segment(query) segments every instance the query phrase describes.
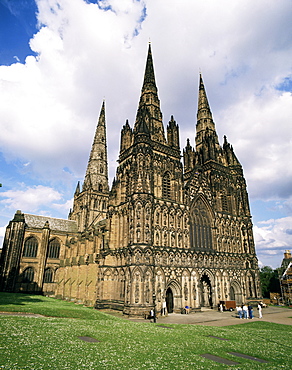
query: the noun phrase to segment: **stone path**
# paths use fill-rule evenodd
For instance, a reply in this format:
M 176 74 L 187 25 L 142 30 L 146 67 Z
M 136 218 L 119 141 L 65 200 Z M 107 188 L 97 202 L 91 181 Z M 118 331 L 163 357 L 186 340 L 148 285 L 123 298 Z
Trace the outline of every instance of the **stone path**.
M 263 318 L 259 320 L 257 310 L 253 311 L 256 317 L 251 320 L 249 319 L 238 319 L 236 312 L 225 312 L 221 313 L 216 310 L 211 310 L 211 309 L 189 314 L 178 314 L 172 313 L 165 317 L 158 317 L 157 323 L 163 324 L 193 324 L 209 326 L 227 326 L 232 325 L 243 324 L 255 321 L 263 321 L 275 323 L 288 325 L 292 325 L 292 310 L 287 308 L 274 306 L 269 306 L 271 307 L 264 308 L 262 312 L 263 314 Z M 129 320 L 139 322 L 149 322 L 149 320 L 133 318 L 130 317 Z

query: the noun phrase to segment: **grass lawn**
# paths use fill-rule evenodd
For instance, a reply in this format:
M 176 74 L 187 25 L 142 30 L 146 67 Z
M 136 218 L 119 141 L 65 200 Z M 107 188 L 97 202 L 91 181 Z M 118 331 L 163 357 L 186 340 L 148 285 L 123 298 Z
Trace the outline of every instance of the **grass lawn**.
M 159 319 L 156 324 L 143 322 L 137 323 L 111 316 L 86 307 L 46 297 L 8 293 L 0 293 L 0 311 L 39 313 L 47 317 L 0 316 L 0 369 L 55 369 L 70 369 L 74 370 L 85 369 L 160 369 L 292 369 L 291 349 L 292 345 L 292 327 L 288 326 L 263 322 L 254 322 L 226 327 L 211 327 L 196 325 L 166 325 L 172 329 L 159 326 Z M 239 365 L 223 365 L 200 356 L 207 353 L 237 362 Z M 261 363 L 251 360 L 233 356 L 227 352 L 238 352 L 268 361 L 268 363 Z M 80 340 L 78 336 L 88 336 L 96 339 L 100 342 L 91 343 Z M 228 339 L 222 340 L 210 337 L 210 335 Z

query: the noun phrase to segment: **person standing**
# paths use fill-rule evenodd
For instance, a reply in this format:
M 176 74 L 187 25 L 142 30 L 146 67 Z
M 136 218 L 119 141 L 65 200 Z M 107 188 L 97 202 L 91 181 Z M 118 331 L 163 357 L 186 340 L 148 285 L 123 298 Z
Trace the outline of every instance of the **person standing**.
M 258 307 L 259 317 L 261 320 L 262 316 L 262 307 L 260 303 L 258 303 Z
M 238 314 L 240 319 L 242 319 L 242 313 L 243 315 L 242 308 L 242 307 L 238 305 L 237 308 L 236 306 L 237 312 Z
M 251 304 L 249 304 L 248 307 L 248 311 L 249 319 L 252 319 L 253 317 L 253 308 Z
M 245 303 L 242 307 L 242 308 L 244 319 L 248 319 L 248 308 Z
M 163 309 L 162 307 L 163 312 L 163 316 L 167 315 L 166 314 L 167 304 L 166 306 L 166 301 L 164 301 L 163 304 Z

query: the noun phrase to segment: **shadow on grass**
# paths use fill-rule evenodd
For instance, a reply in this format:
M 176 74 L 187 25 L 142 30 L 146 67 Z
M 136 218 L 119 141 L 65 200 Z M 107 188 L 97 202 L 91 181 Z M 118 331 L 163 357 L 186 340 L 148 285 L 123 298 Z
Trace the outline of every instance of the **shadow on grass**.
M 19 306 L 25 305 L 29 303 L 33 303 L 42 302 L 42 299 L 38 298 L 38 296 L 33 296 L 29 294 L 17 293 L 0 292 L 0 306 L 15 305 L 21 305 Z
M 6 312 L 29 313 L 38 314 L 49 317 L 95 320 L 119 320 L 119 318 L 100 312 L 91 307 L 87 307 L 70 302 L 38 295 L 18 293 L 14 293 L 0 292 L 0 312 Z

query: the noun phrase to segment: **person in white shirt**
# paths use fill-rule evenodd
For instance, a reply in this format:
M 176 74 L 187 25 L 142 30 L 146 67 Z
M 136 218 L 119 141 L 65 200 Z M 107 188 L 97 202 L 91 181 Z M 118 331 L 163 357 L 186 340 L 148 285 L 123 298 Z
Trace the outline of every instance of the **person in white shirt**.
M 240 319 L 242 319 L 242 316 L 243 312 L 242 311 L 242 307 L 241 306 L 237 306 L 236 309 Z
M 242 307 L 244 319 L 248 319 L 248 307 L 244 304 Z
M 258 306 L 259 318 L 262 318 L 262 307 L 260 303 L 258 303 Z

